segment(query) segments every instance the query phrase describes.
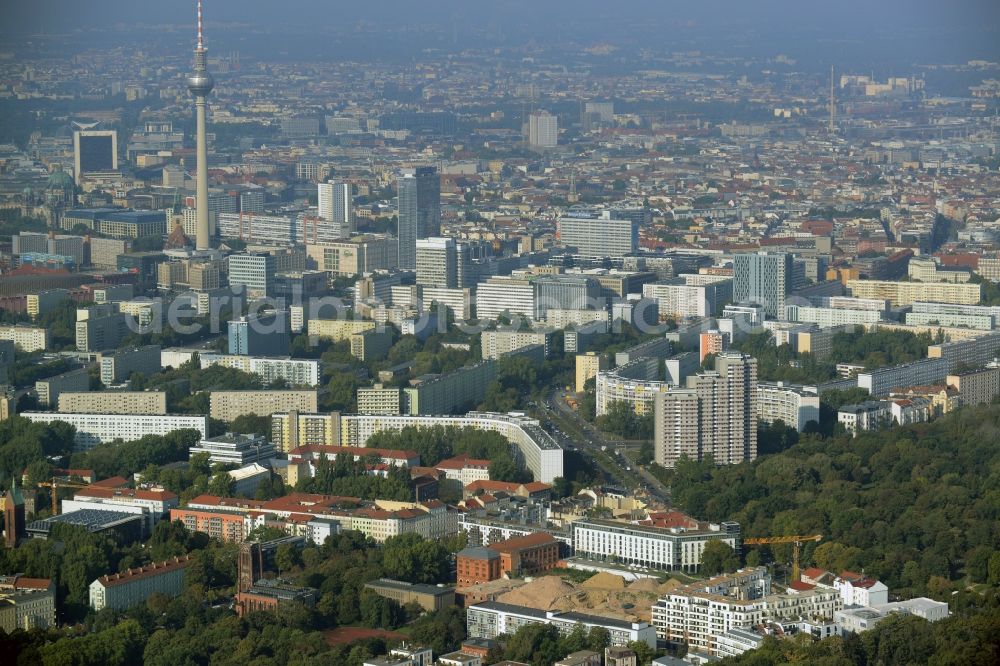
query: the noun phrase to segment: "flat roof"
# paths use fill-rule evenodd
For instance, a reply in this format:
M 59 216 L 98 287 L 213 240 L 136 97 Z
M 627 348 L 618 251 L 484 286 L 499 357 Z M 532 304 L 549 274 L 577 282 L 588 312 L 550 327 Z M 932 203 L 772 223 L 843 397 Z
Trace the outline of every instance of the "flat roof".
M 454 589 L 449 587 L 439 587 L 434 585 L 415 583 L 382 578 L 372 581 L 366 582 L 364 587 L 378 587 L 438 596 L 454 593 Z

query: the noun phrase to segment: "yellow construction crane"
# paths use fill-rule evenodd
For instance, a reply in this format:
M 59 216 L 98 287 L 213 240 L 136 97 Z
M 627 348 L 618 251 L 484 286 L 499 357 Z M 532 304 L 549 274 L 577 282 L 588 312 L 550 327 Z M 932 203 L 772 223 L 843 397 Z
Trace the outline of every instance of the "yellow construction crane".
M 822 535 L 792 535 L 786 536 L 752 538 L 744 539 L 743 544 L 748 546 L 759 545 L 793 544 L 793 560 L 792 581 L 800 581 L 800 547 L 805 542 L 817 542 L 822 539 Z
M 58 488 L 86 488 L 92 484 L 87 483 L 71 481 L 56 477 L 52 477 L 51 482 L 45 482 L 37 483 L 38 487 L 45 487 L 50 489 L 52 510 L 52 515 L 59 515 L 58 504 Z

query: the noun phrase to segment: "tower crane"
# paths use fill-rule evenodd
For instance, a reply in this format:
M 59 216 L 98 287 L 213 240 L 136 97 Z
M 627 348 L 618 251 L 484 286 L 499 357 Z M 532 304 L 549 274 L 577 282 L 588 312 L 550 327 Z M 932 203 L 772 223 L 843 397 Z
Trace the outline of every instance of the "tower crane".
M 806 542 L 817 542 L 822 539 L 822 535 L 798 535 L 767 537 L 753 538 L 744 539 L 743 544 L 749 546 L 760 545 L 793 544 L 793 558 L 792 581 L 800 581 L 800 549 L 802 544 Z
M 70 481 L 57 477 L 53 477 L 50 482 L 45 482 L 37 483 L 38 487 L 45 487 L 50 489 L 51 498 L 52 516 L 59 515 L 58 504 L 58 488 L 86 488 L 92 484 L 81 482 Z

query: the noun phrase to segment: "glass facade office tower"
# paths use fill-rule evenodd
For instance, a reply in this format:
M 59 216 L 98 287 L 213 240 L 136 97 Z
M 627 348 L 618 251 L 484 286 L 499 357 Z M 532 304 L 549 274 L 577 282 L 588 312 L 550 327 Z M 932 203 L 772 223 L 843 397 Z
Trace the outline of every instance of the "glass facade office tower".
M 785 298 L 791 289 L 793 266 L 792 255 L 783 253 L 760 253 L 756 254 L 738 254 L 734 256 L 734 276 L 733 299 L 736 304 L 757 303 L 763 306 L 767 315 L 773 318 L 783 318 L 785 314 Z
M 436 167 L 419 167 L 414 170 L 405 171 L 398 179 L 398 222 L 399 268 L 412 270 L 416 268 L 416 243 L 417 239 L 439 236 L 441 223 L 440 192 L 440 180 Z

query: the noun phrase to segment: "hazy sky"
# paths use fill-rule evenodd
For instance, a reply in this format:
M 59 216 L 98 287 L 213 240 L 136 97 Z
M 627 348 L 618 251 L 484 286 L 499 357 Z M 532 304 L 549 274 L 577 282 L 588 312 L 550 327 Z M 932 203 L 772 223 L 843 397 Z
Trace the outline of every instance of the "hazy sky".
M 240 24 L 277 35 L 291 30 L 330 37 L 352 31 L 360 24 L 396 30 L 416 24 L 438 28 L 452 44 L 462 44 L 464 35 L 486 31 L 509 44 L 552 37 L 627 43 L 632 35 L 643 47 L 660 38 L 664 46 L 701 39 L 707 47 L 724 48 L 728 41 L 751 38 L 780 53 L 785 42 L 829 50 L 834 56 L 847 40 L 862 50 L 870 49 L 876 59 L 879 47 L 925 62 L 939 56 L 1000 58 L 1000 0 L 435 0 L 368 0 L 363 2 L 327 0 L 205 0 L 209 41 L 230 48 L 243 36 L 222 26 Z M 63 32 L 76 28 L 140 23 L 181 25 L 194 23 L 195 0 L 0 0 L 0 33 Z M 443 46 L 432 42 L 409 47 Z

